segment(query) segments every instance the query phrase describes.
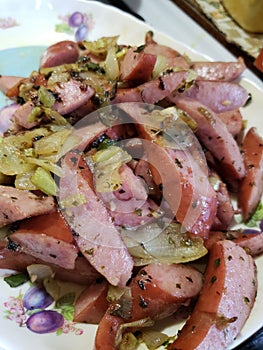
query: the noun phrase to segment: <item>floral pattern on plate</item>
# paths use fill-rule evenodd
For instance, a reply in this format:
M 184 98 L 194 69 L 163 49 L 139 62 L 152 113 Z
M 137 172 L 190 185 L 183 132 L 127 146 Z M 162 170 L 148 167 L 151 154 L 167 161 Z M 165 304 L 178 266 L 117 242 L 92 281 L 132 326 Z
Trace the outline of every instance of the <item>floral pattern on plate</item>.
M 54 303 L 53 298 L 41 287 L 34 285 L 27 290 L 24 294 L 20 292 L 17 296 L 10 296 L 4 303 L 4 318 L 16 322 L 19 327 L 26 327 L 31 331 L 38 334 L 55 333 L 58 335 L 72 333 L 76 335 L 81 335 L 84 333 L 82 329 L 78 327 L 76 322 L 73 322 L 74 308 L 71 302 L 70 298 L 65 298 L 58 303 Z M 53 308 L 47 308 L 51 306 Z
M 91 13 L 85 13 L 77 11 L 70 14 L 63 16 L 62 15 L 58 16 L 62 23 L 57 24 L 55 30 L 56 32 L 69 34 L 70 35 L 74 35 L 75 40 L 78 41 L 85 40 L 87 37 L 89 32 L 94 26 L 94 22 L 93 17 Z
M 0 29 L 5 29 L 12 28 L 20 25 L 19 24 L 17 21 L 15 21 L 17 20 L 11 17 L 7 17 L 5 18 L 0 18 Z

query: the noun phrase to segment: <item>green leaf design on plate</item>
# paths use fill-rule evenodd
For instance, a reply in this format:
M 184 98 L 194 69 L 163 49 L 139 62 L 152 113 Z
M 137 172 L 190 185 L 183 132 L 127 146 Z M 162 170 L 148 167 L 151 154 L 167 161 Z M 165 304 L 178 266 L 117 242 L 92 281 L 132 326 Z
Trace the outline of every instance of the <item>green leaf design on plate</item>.
M 61 328 L 56 331 L 56 335 L 60 335 L 63 334 L 63 329 Z
M 74 306 L 72 305 L 68 306 L 64 306 L 60 308 L 60 312 L 66 320 L 71 321 L 75 320 L 74 319 Z
M 11 288 L 15 288 L 22 285 L 23 284 L 29 281 L 29 277 L 27 273 L 20 273 L 12 275 L 4 278 L 4 281 L 9 284 L 9 285 Z
M 72 35 L 74 34 L 74 30 L 67 24 L 66 23 L 62 23 L 60 24 L 56 24 L 55 29 L 56 32 L 60 33 L 64 33 Z
M 66 320 L 73 321 L 74 319 L 74 304 L 76 297 L 76 293 L 72 292 L 71 292 L 64 295 L 59 299 L 57 300 L 56 304 L 56 308 L 60 310 L 60 312 L 64 317 Z

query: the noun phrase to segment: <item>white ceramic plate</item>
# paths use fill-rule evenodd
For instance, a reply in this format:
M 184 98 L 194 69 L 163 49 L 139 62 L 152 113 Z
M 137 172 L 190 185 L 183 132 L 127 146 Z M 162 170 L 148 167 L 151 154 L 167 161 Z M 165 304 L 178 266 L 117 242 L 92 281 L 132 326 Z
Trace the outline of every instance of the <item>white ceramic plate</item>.
M 70 0 L 27 0 L 22 2 L 18 0 L 1 0 L 0 27 L 0 74 L 25 76 L 38 67 L 39 57 L 45 47 L 60 40 L 73 39 L 78 33 L 78 29 L 89 41 L 104 36 L 120 35 L 119 42 L 139 45 L 143 43 L 146 31 L 150 29 L 148 25 L 116 9 L 94 1 Z M 70 323 L 64 327 L 62 335 L 50 334 L 39 335 L 31 332 L 24 326 L 20 326 L 27 316 L 20 310 L 19 295 L 23 295 L 28 288 L 28 284 L 13 290 L 0 278 L 0 350 L 82 350 L 93 349 L 94 338 L 97 326 Z M 263 257 L 257 259 L 259 286 L 256 303 L 248 320 L 237 340 L 233 343 L 231 348 L 239 344 L 262 326 L 261 304 L 263 299 Z M 248 126 L 253 125 L 257 126 L 261 134 L 263 134 L 263 126 L 261 118 L 263 90 L 244 77 L 242 83 L 252 95 L 253 100 L 249 107 L 244 108 L 244 116 L 248 121 Z M 188 55 L 194 60 L 210 59 L 202 56 L 184 44 L 154 30 L 156 40 L 161 43 L 169 45 Z M 182 325 L 168 320 L 158 326 L 170 335 L 175 335 Z M 74 27 L 68 25 L 68 18 L 78 10 L 84 17 L 82 26 Z M 0 109 L 7 102 L 4 96 L 0 96 Z M 213 43 L 207 42 L 211 47 L 211 56 L 213 51 Z M 186 26 L 184 30 L 191 32 L 191 28 Z

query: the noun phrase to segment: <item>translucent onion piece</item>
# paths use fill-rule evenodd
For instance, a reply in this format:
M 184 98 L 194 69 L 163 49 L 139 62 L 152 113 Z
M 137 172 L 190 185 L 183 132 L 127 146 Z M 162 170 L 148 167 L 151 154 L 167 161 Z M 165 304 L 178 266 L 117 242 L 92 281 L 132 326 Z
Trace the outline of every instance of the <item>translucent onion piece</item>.
M 36 167 L 33 167 L 33 169 L 25 173 L 19 174 L 16 175 L 14 185 L 15 183 L 15 187 L 22 190 L 37 190 L 37 187 L 30 181 L 31 177 L 34 173 L 36 169 Z
M 43 167 L 38 167 L 33 174 L 30 179 L 33 184 L 40 190 L 44 193 L 48 195 L 54 196 L 58 193 L 58 189 L 56 184 L 54 180 L 49 171 L 42 168 Z
M 64 128 L 64 130 L 59 131 L 47 136 L 42 138 L 34 143 L 34 147 L 36 155 L 42 156 L 51 155 L 58 153 L 61 149 L 65 141 L 68 137 L 72 130 Z
M 150 350 L 154 350 L 158 348 L 165 342 L 169 339 L 168 335 L 164 334 L 164 333 L 153 330 L 143 330 L 141 331 L 140 340 L 144 343 L 145 343 L 148 349 Z
M 70 299 L 72 305 L 86 287 L 85 285 L 80 285 L 75 283 L 69 282 L 60 281 L 60 280 L 52 278 L 53 277 L 49 277 L 45 279 L 44 278 L 43 284 L 48 294 L 50 294 L 56 302 L 57 301 L 62 300 L 63 297 L 68 296 L 68 300 Z
M 133 333 L 129 332 L 123 335 L 121 342 L 119 346 L 119 350 L 137 350 L 138 348 L 139 343 L 138 340 Z
M 37 128 L 33 130 L 26 131 L 22 133 L 15 135 L 10 136 L 3 138 L 3 142 L 1 143 L 9 145 L 14 147 L 21 151 L 28 148 L 32 148 L 35 140 L 36 140 L 52 133 L 46 128 L 42 127 L 41 128 Z
M 43 106 L 48 107 L 46 108 L 51 108 L 53 105 L 55 101 L 55 98 L 53 94 L 47 89 L 43 86 L 40 86 L 39 90 L 38 91 L 38 96 L 39 100 Z
M 26 157 L 15 147 L 7 142 L 2 142 L 0 145 L 0 172 L 6 175 L 11 175 L 22 174 L 30 171 L 33 167 L 32 165 L 28 163 Z
M 100 57 L 104 55 L 106 56 L 109 48 L 117 44 L 118 36 L 114 36 L 112 37 L 102 37 L 95 41 L 84 41 L 82 42 L 86 50 L 87 50 L 91 53 L 96 54 L 94 55 L 99 55 Z
M 195 136 L 192 132 L 192 130 L 180 117 L 181 111 L 174 106 L 161 110 L 155 110 L 149 114 L 146 118 L 146 122 L 149 123 L 148 130 L 154 137 L 156 142 L 162 146 L 173 149 L 189 149 L 194 146 L 195 146 L 197 141 Z
M 152 73 L 153 79 L 157 77 L 167 69 L 167 60 L 165 56 L 159 55 L 158 54 L 154 68 Z
M 0 144 L 0 172 L 6 175 L 11 175 L 24 174 L 31 171 L 35 167 L 28 160 L 28 156 L 34 156 L 34 151 L 33 146 L 34 140 L 38 139 L 50 134 L 50 132 L 45 128 L 38 128 L 31 131 L 27 131 L 23 133 L 14 136 L 10 136 L 3 138 Z
M 60 177 L 63 175 L 63 169 L 59 166 L 58 165 L 51 162 L 47 159 L 42 159 L 38 158 L 28 157 L 26 161 L 32 165 L 37 165 L 45 169 L 46 170 L 51 172 Z
M 118 61 L 115 54 L 116 50 L 116 47 L 114 46 L 110 48 L 109 48 L 106 59 L 104 65 L 105 70 L 107 78 L 110 80 L 116 80 L 119 76 L 119 66 Z
M 117 349 L 121 347 L 122 340 L 123 336 L 123 334 L 127 328 L 136 328 L 136 329 L 144 327 L 149 327 L 154 325 L 154 321 L 148 317 L 149 318 L 142 319 L 135 321 L 127 323 L 122 324 L 118 329 L 115 340 L 115 348 Z
M 48 80 L 48 87 L 51 88 L 55 86 L 56 86 L 57 83 L 61 83 L 69 81 L 70 77 L 70 76 L 69 72 L 60 70 L 58 68 L 57 70 L 55 69 L 52 73 Z
M 43 264 L 32 264 L 27 267 L 27 271 L 29 275 L 30 279 L 31 282 L 34 283 L 42 282 L 44 279 L 53 277 L 54 276 L 54 272 L 52 271 L 51 267 L 48 266 Z
M 121 185 L 121 177 L 119 173 L 119 169 L 122 164 L 129 162 L 132 158 L 128 153 L 121 148 L 116 146 L 109 146 L 108 148 L 100 150 L 91 158 L 94 163 L 94 178 L 97 191 L 102 193 L 105 192 L 111 192 L 117 190 Z
M 111 286 L 109 286 L 109 288 L 107 298 L 110 303 L 114 305 L 114 307 L 112 311 L 111 310 L 111 314 L 122 318 L 127 320 L 130 318 L 132 307 L 132 296 L 130 287 L 122 288 Z
M 135 264 L 137 266 L 145 265 L 152 262 L 173 263 L 186 263 L 201 258 L 207 254 L 207 250 L 204 245 L 202 238 L 193 235 L 187 232 L 183 233 L 181 231 L 181 225 L 173 223 L 168 225 L 165 229 L 161 230 L 157 224 L 152 224 L 139 228 L 140 231 L 138 235 L 138 230 L 122 230 L 122 236 L 127 246 L 130 253 L 134 258 Z

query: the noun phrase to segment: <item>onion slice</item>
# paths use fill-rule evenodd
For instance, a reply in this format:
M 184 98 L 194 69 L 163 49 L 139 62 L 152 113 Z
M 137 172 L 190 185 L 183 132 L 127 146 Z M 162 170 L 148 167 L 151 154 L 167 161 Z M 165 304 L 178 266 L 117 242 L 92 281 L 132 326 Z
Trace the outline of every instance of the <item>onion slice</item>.
M 184 263 L 199 259 L 207 254 L 207 250 L 204 245 L 203 238 L 195 236 L 188 232 L 181 232 L 181 225 L 176 223 L 169 223 L 163 230 L 155 223 L 147 225 L 143 226 L 135 230 L 122 230 L 122 236 L 127 246 L 130 253 L 134 257 L 135 266 L 139 266 L 146 265 L 153 262 L 170 263 Z

